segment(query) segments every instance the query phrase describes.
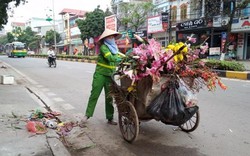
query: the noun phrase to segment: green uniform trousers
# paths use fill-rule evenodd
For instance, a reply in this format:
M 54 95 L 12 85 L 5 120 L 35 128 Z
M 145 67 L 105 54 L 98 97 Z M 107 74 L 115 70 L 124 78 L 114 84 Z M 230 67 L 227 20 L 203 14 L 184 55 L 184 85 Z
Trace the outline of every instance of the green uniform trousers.
M 111 96 L 109 96 L 110 90 L 110 85 L 112 81 L 111 77 L 110 76 L 106 76 L 95 72 L 93 76 L 92 87 L 91 94 L 89 98 L 88 104 L 85 115 L 88 117 L 92 117 L 96 106 L 96 104 L 103 88 L 104 88 L 105 96 L 105 105 L 106 119 L 113 119 L 114 109 L 113 104 L 113 100 Z

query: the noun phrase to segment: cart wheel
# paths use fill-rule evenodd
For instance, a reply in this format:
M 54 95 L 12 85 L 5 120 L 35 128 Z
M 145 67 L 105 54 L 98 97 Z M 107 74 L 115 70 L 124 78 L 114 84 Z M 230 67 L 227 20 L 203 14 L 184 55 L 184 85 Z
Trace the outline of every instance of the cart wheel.
M 118 114 L 119 120 L 119 124 L 120 130 L 122 134 L 124 139 L 128 142 L 131 143 L 136 140 L 137 137 L 139 133 L 139 121 L 136 110 L 135 109 L 131 102 L 127 101 L 123 103 L 122 103 L 120 107 L 119 109 L 118 107 L 119 112 L 119 116 Z
M 183 124 L 179 126 L 182 130 L 182 131 L 187 132 L 191 132 L 195 130 L 198 126 L 199 125 L 200 115 L 199 111 L 197 111 L 188 121 Z

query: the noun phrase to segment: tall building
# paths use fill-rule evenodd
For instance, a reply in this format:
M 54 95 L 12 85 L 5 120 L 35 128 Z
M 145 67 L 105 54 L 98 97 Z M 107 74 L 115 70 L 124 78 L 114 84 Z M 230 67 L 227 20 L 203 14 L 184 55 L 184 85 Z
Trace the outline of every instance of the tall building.
M 36 32 L 38 32 L 38 27 L 45 26 L 52 26 L 52 28 L 54 24 L 53 21 L 47 21 L 47 19 L 45 18 L 31 17 L 33 18 L 28 19 L 25 24 L 26 27 L 31 27 L 32 30 Z M 62 29 L 59 24 L 60 22 L 61 24 L 61 20 L 56 20 L 55 23 L 55 28 L 57 32 L 61 30 Z
M 82 51 L 83 43 L 80 37 L 81 33 L 76 23 L 76 20 L 80 19 L 84 19 L 87 12 L 87 11 L 72 9 L 65 8 L 58 14 L 62 15 L 63 22 L 64 28 L 64 44 L 63 42 L 64 51 L 68 54 L 73 54 L 74 49 L 77 49 L 78 51 Z

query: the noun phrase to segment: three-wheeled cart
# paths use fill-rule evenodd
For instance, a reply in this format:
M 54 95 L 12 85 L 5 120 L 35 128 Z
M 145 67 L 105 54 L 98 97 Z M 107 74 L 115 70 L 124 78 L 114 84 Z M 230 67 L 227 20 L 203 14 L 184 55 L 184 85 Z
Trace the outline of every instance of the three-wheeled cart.
M 117 73 L 113 76 L 112 92 L 111 91 L 116 103 L 118 110 L 119 125 L 121 133 L 123 137 L 127 142 L 131 143 L 136 140 L 139 133 L 139 127 L 140 121 L 148 121 L 152 119 L 158 120 L 147 113 L 147 108 L 150 103 L 155 96 L 160 93 L 160 89 L 159 89 L 162 85 L 162 83 L 158 83 L 158 84 L 154 86 L 152 78 L 148 76 L 140 80 L 135 82 L 136 83 L 134 91 L 130 92 L 128 91 L 128 87 L 131 87 L 132 80 L 128 77 L 122 76 Z M 192 132 L 198 127 L 200 115 L 198 110 L 188 121 L 183 124 L 179 125 L 180 129 L 186 132 Z M 119 76 L 120 82 L 116 81 L 116 76 Z

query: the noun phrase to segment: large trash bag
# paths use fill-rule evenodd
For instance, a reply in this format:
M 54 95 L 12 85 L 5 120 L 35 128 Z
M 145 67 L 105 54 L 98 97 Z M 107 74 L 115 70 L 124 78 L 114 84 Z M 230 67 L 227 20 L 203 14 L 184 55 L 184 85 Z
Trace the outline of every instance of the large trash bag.
M 189 108 L 185 107 L 184 103 L 179 94 L 177 88 L 178 90 L 178 85 L 179 84 L 174 81 L 170 81 L 172 82 L 169 82 L 166 88 L 157 96 L 155 98 L 150 104 L 147 109 L 147 112 L 151 115 L 157 120 L 161 120 L 163 123 L 178 126 L 184 123 L 190 119 L 198 110 L 198 106 L 191 107 Z

